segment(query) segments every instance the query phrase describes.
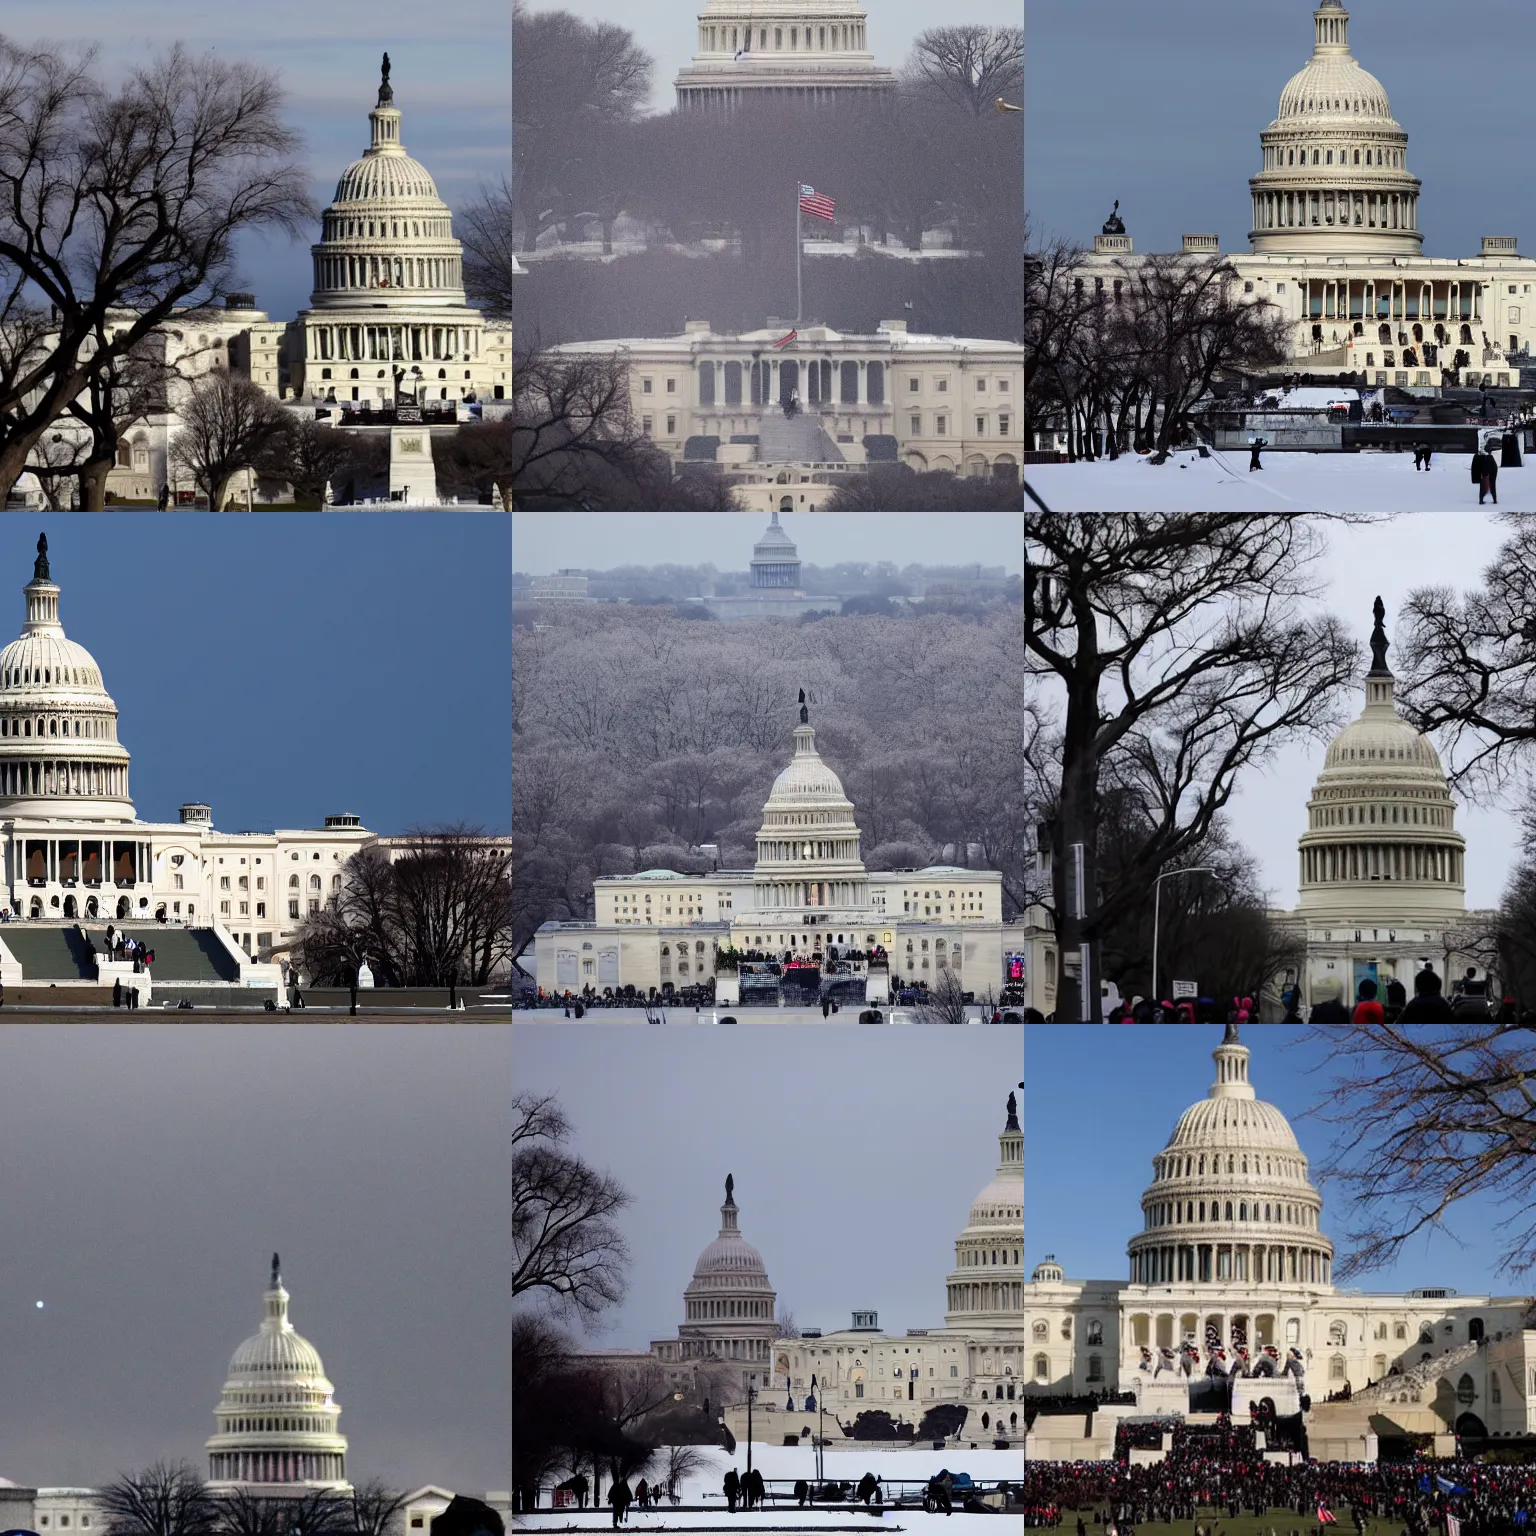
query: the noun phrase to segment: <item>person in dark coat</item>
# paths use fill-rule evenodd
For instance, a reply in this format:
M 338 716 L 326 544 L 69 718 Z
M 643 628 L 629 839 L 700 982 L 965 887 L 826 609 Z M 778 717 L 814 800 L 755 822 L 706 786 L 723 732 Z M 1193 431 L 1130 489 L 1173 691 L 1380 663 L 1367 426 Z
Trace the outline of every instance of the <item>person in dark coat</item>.
M 1265 440 L 1260 437 L 1256 437 L 1251 442 L 1251 453 L 1249 471 L 1253 472 L 1262 468 L 1260 455 L 1262 448 L 1265 444 Z
M 747 1492 L 748 1496 L 748 1508 L 756 1508 L 761 1509 L 765 1492 L 765 1484 L 760 1469 L 752 1468 L 746 1475 Z
M 872 1473 L 866 1472 L 860 1480 L 856 1489 L 856 1497 L 867 1506 L 870 1502 L 877 1486 L 877 1481 Z
M 1427 967 L 1415 976 L 1415 997 L 1407 1003 L 1399 1017 L 1399 1022 L 1454 1022 L 1455 1015 L 1450 1003 L 1443 997 L 1441 977 L 1431 968 Z
M 1336 985 L 1329 994 L 1320 998 L 1312 1007 L 1308 1016 L 1308 1023 L 1347 1023 L 1351 1021 L 1350 1011 L 1340 999 Z
M 1496 485 L 1498 469 L 1497 462 L 1489 451 L 1481 445 L 1472 460 L 1472 478 L 1479 488 L 1479 505 L 1483 505 L 1487 496 L 1491 494 L 1495 505 L 1497 505 Z
M 646 1481 L 643 1477 L 635 1488 L 635 1499 L 642 1509 L 648 1507 L 650 1496 L 650 1490 Z
M 740 1479 L 736 1470 L 733 1466 L 725 1475 L 723 1482 L 723 1491 L 728 1503 L 729 1512 L 735 1514 L 737 1500 L 740 1493 Z
M 579 1508 L 585 1509 L 587 1496 L 589 1489 L 589 1483 L 584 1474 L 578 1472 L 570 1479 L 572 1490 L 576 1496 Z
M 808 1501 L 810 1491 L 808 1481 L 799 1478 L 794 1485 L 794 1494 L 798 1507 L 804 1508 Z
M 953 1512 L 951 1493 L 953 1478 L 945 1468 L 928 1482 L 928 1498 L 934 1512 L 941 1510 L 948 1516 Z
M 625 1519 L 632 1495 L 627 1481 L 621 1477 L 610 1487 L 608 1499 L 613 1511 L 613 1527 L 617 1528 Z
M 1401 981 L 1396 978 L 1388 980 L 1386 991 L 1386 1011 L 1389 1022 L 1399 1016 L 1407 1001 L 1406 989 Z

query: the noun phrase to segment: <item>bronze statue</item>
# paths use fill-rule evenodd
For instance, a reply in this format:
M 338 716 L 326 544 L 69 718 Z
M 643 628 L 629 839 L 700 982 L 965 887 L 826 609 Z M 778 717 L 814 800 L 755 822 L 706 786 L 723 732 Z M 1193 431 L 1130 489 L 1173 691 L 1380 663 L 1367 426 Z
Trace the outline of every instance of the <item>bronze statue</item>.
M 733 1176 L 728 1173 L 725 1185 L 726 1193 L 726 1204 L 733 1203 L 733 1189 L 734 1185 Z
M 808 711 L 805 692 L 803 688 L 799 690 L 800 722 L 803 725 L 808 724 Z
M 1385 609 L 1381 596 L 1376 597 L 1373 609 L 1375 623 L 1370 640 L 1372 655 L 1372 673 L 1388 673 L 1386 653 L 1389 648 L 1389 642 L 1384 630 Z
M 275 1251 L 272 1257 L 271 1280 L 271 1286 L 275 1289 L 280 1283 L 279 1256 Z
M 40 535 L 37 544 L 37 558 L 34 565 L 34 580 L 47 581 L 51 579 L 47 554 L 47 541 L 45 533 Z

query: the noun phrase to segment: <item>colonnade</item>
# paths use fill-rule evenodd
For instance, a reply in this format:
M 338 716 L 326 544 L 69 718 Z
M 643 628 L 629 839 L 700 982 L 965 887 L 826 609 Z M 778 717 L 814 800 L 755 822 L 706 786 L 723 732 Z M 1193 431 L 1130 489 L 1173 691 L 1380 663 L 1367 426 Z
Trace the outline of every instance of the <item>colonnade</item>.
M 478 360 L 481 355 L 481 331 L 474 326 L 400 323 L 380 325 L 311 322 L 306 328 L 306 356 L 312 361 L 371 361 L 462 362 Z
M 699 31 L 699 48 L 701 53 L 724 53 L 780 51 L 842 52 L 866 49 L 865 23 L 857 21 L 848 23 L 818 24 L 814 29 L 808 24 L 761 26 L 728 26 L 716 24 L 701 25 Z
M 344 1480 L 344 1455 L 337 1453 L 276 1450 L 216 1453 L 211 1456 L 211 1479 L 261 1483 L 338 1482 Z
M 334 255 L 321 253 L 314 256 L 315 289 L 319 291 L 338 291 L 392 288 L 454 291 L 463 289 L 461 258 L 455 256 L 406 257 L 383 255 Z
M 759 881 L 754 885 L 756 908 L 765 911 L 814 907 L 857 907 L 865 905 L 867 900 L 867 887 L 863 882 L 830 880 L 814 881 Z
M 878 359 L 799 359 L 774 357 L 759 359 L 745 364 L 732 360 L 700 359 L 697 368 L 698 407 L 711 408 L 718 402 L 727 407 L 743 404 L 743 371 L 751 405 L 772 404 L 798 392 L 804 405 L 885 405 L 886 363 Z
M 1131 1255 L 1130 1280 L 1137 1284 L 1237 1282 L 1331 1284 L 1331 1258 L 1326 1251 L 1303 1246 L 1266 1243 L 1196 1243 L 1143 1246 Z
M 1253 196 L 1253 229 L 1262 229 L 1340 226 L 1391 231 L 1417 231 L 1417 194 L 1342 190 L 1256 192 Z
M 947 1309 L 948 1313 L 1005 1312 L 1023 1312 L 1022 1278 L 1016 1281 L 954 1282 L 947 1285 Z
M 7 796 L 25 796 L 34 795 L 127 797 L 127 765 L 63 760 L 0 761 L 0 794 Z
M 1301 849 L 1302 883 L 1313 884 L 1370 880 L 1460 885 L 1464 877 L 1464 857 L 1461 850 L 1448 846 L 1388 843 L 1345 843 L 1314 845 Z
M 1368 321 L 1409 320 L 1481 323 L 1483 316 L 1483 283 L 1442 280 L 1412 282 L 1373 278 L 1355 279 L 1306 278 L 1306 319 L 1333 318 Z M 1446 344 L 1454 339 L 1448 336 L 1433 338 Z

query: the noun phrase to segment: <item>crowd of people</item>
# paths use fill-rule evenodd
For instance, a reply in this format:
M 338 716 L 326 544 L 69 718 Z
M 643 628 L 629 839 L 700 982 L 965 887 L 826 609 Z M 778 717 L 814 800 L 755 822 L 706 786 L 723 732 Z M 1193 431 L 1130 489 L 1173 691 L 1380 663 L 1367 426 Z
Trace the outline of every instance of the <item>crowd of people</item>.
M 1171 1433 L 1170 1453 L 1158 1463 L 1133 1465 L 1123 1449 L 1119 1460 L 1100 1462 L 1025 1462 L 1025 1526 L 1033 1528 L 1075 1524 L 1077 1536 L 1086 1536 L 1090 1525 L 1104 1528 L 1107 1536 L 1134 1536 L 1137 1525 L 1202 1520 L 1207 1510 L 1271 1520 L 1276 1530 L 1352 1525 L 1358 1534 L 1381 1524 L 1395 1536 L 1425 1536 L 1448 1529 L 1447 1517 L 1460 1522 L 1461 1536 L 1528 1536 L 1531 1510 L 1536 1509 L 1536 1465 L 1424 1459 L 1369 1464 L 1268 1460 L 1257 1446 L 1253 1426 L 1235 1425 L 1225 1416 L 1215 1429 L 1192 1432 L 1183 1422 L 1156 1423 L 1154 1440 Z M 1270 1443 L 1283 1423 L 1266 1433 Z

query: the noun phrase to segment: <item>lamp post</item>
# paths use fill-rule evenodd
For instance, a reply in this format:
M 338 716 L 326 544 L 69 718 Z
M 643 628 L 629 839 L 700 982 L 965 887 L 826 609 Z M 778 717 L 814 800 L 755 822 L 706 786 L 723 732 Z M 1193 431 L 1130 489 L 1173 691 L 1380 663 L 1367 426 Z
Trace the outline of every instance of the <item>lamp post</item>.
M 748 1409 L 747 1424 L 747 1472 L 749 1479 L 752 1469 L 752 1418 L 753 1402 L 756 1394 L 754 1386 L 749 1383 L 747 1391 L 747 1405 Z
M 1156 876 L 1154 882 L 1154 925 L 1152 971 L 1152 1000 L 1155 1005 L 1159 1002 L 1157 982 L 1160 910 L 1160 889 L 1162 880 L 1179 875 L 1201 872 L 1216 873 L 1213 866 L 1196 866 L 1165 871 Z

